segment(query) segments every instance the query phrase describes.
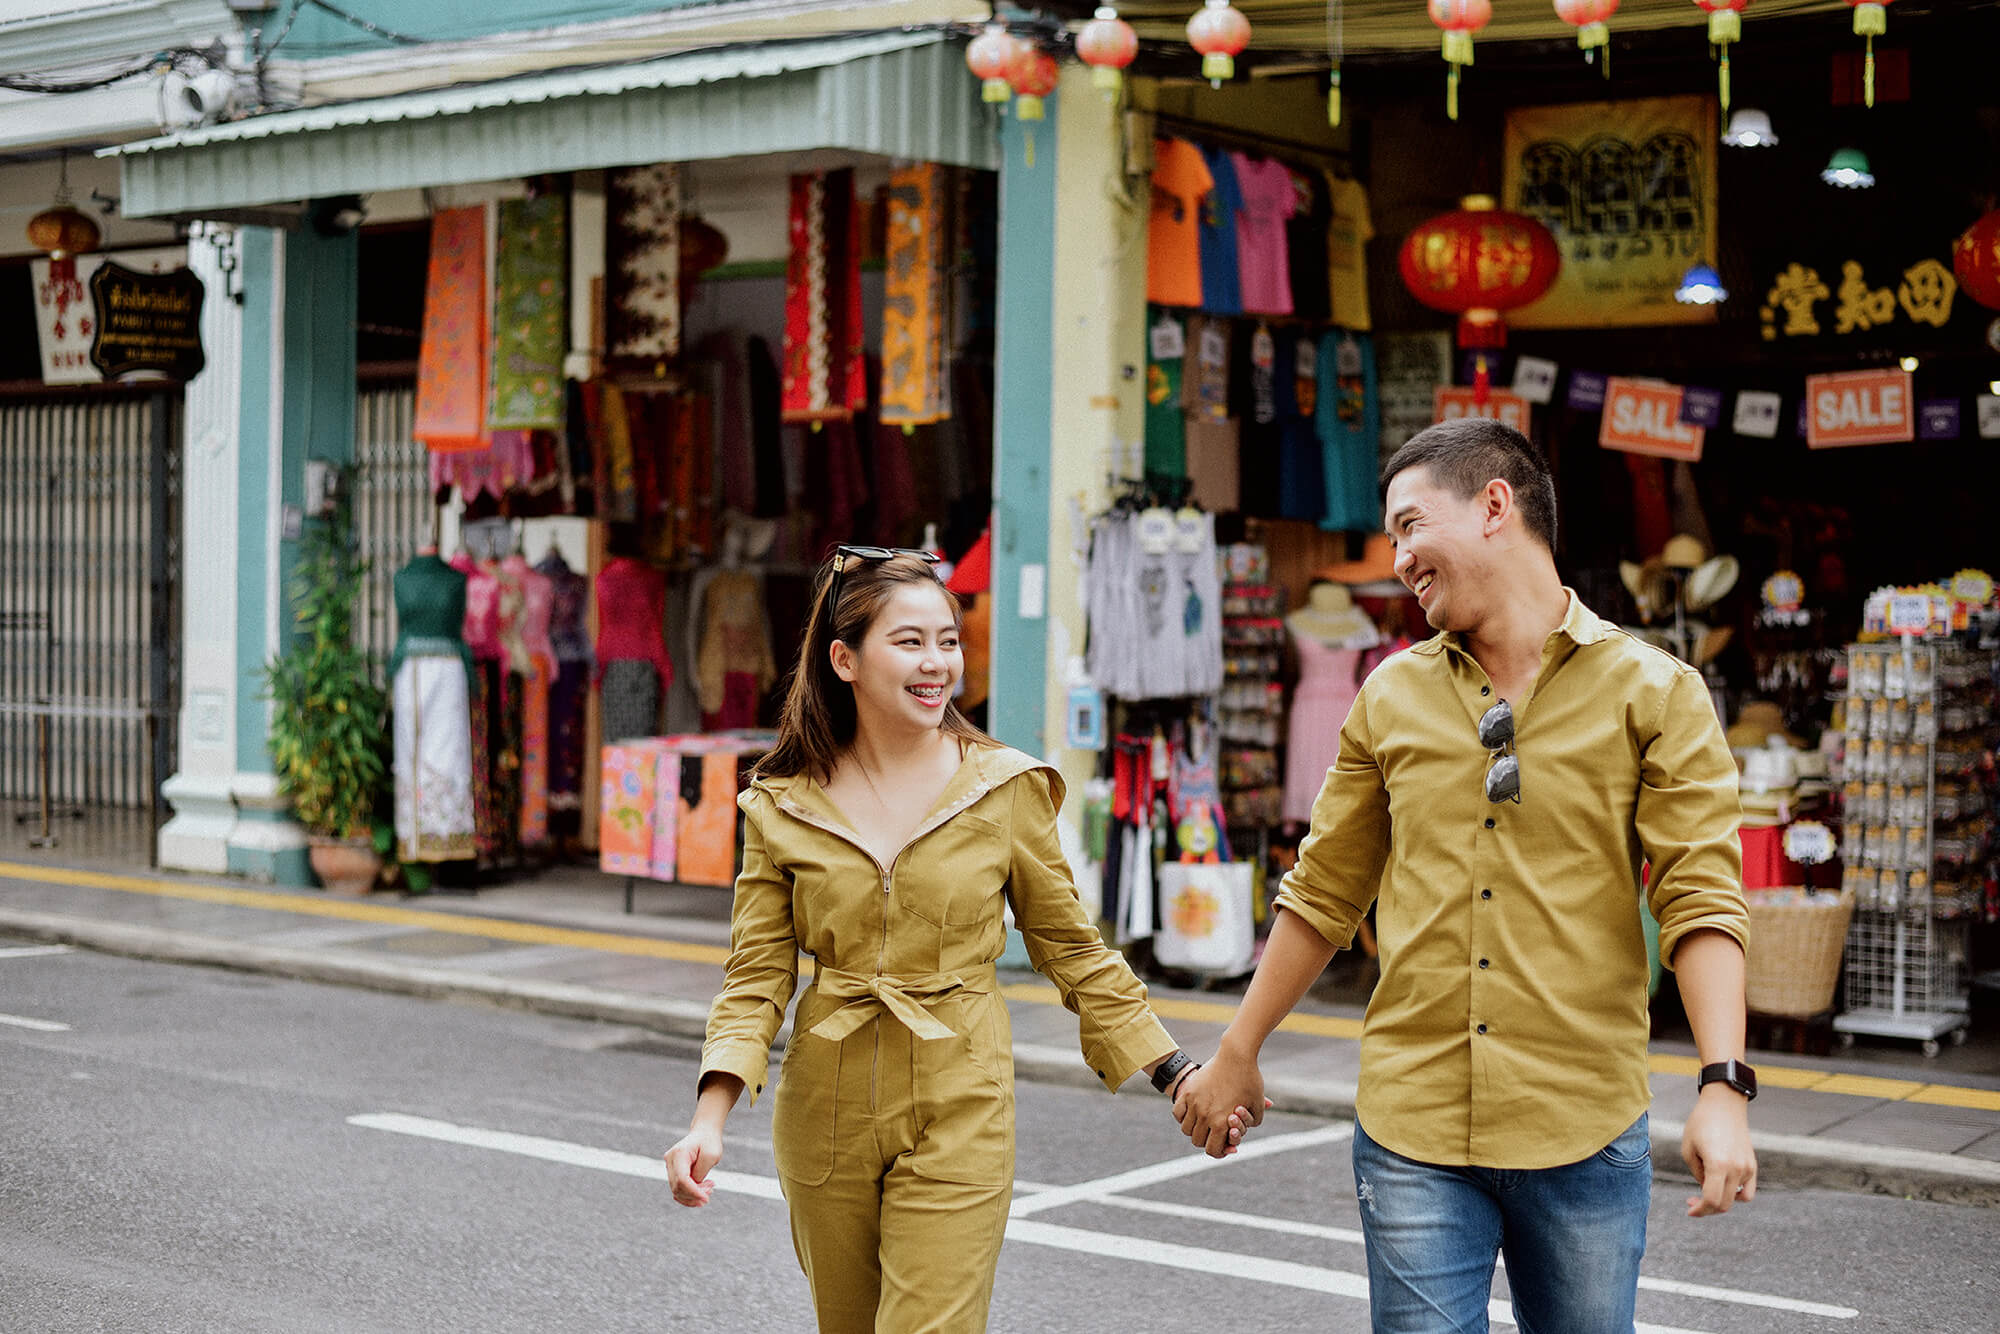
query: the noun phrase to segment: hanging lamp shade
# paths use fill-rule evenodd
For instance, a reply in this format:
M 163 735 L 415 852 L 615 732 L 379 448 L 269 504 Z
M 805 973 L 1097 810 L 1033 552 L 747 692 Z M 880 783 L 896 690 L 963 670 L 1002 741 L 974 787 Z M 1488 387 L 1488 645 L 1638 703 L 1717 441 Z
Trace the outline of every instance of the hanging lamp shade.
M 1866 47 L 1864 66 L 1864 104 L 1872 109 L 1874 103 L 1874 86 L 1875 62 L 1872 45 L 1874 36 L 1886 34 L 1887 5 L 1893 0 L 1847 0 L 1853 10 L 1853 30 L 1855 34 L 1864 36 Z
M 1399 268 L 1406 287 L 1417 300 L 1431 308 L 1459 315 L 1457 339 L 1459 346 L 1481 352 L 1475 363 L 1474 396 L 1483 403 L 1489 387 L 1484 350 L 1505 347 L 1504 312 L 1539 299 L 1553 284 L 1561 269 L 1560 250 L 1554 237 L 1544 225 L 1528 216 L 1499 209 L 1490 196 L 1476 195 L 1463 199 L 1459 210 L 1426 221 L 1409 234 L 1399 254 Z
M 1005 104 L 1013 97 L 1007 73 L 1020 42 L 999 25 L 989 25 L 981 35 L 968 44 L 965 57 L 968 69 L 982 80 L 982 101 L 991 104 Z
M 1118 16 L 1115 8 L 1104 6 L 1096 9 L 1093 18 L 1078 33 L 1075 44 L 1078 59 L 1092 68 L 1094 86 L 1115 98 L 1122 87 L 1122 70 L 1131 64 L 1137 53 L 1137 37 L 1132 27 Z
M 1683 304 L 1700 305 L 1714 305 L 1726 300 L 1728 293 L 1715 269 L 1706 263 L 1697 263 L 1689 268 L 1681 280 L 1675 294 L 1676 301 Z
M 1008 68 L 1007 81 L 1016 99 L 1015 113 L 1018 119 L 1025 121 L 1040 120 L 1045 116 L 1044 100 L 1056 87 L 1059 81 L 1059 69 L 1052 55 L 1029 42 L 1017 40 L 1017 50 Z
M 1875 183 L 1868 157 L 1861 150 L 1843 146 L 1833 153 L 1826 168 L 1822 169 L 1821 178 L 1827 184 L 1846 189 L 1870 189 Z
M 1986 214 L 1956 240 L 1953 251 L 1953 268 L 1962 292 L 1989 309 L 2000 310 L 2000 209 Z
M 1732 113 L 1722 139 L 1724 145 L 1743 148 L 1774 147 L 1779 143 L 1768 115 L 1760 110 L 1743 108 Z
M 1741 14 L 1751 0 L 1695 0 L 1695 4 L 1708 13 L 1708 37 L 1710 44 L 1719 48 L 1718 84 L 1720 105 L 1725 114 L 1729 111 L 1731 94 L 1729 46 L 1741 39 Z
M 1492 11 L 1491 0 L 1428 0 L 1428 12 L 1434 24 L 1443 30 L 1442 57 L 1450 66 L 1447 87 L 1447 112 L 1450 119 L 1458 119 L 1458 90 L 1461 68 L 1474 62 L 1473 36 L 1490 22 Z
M 1605 57 L 1602 66 L 1604 76 L 1609 78 L 1609 29 L 1606 21 L 1618 10 L 1620 0 L 1554 0 L 1555 11 L 1562 20 L 1577 27 L 1577 43 L 1587 60 L 1594 60 L 1597 50 L 1602 49 Z
M 1186 31 L 1190 46 L 1203 55 L 1202 72 L 1215 88 L 1234 76 L 1234 58 L 1246 48 L 1253 33 L 1247 18 L 1226 0 L 1205 0 L 1204 7 L 1188 20 Z

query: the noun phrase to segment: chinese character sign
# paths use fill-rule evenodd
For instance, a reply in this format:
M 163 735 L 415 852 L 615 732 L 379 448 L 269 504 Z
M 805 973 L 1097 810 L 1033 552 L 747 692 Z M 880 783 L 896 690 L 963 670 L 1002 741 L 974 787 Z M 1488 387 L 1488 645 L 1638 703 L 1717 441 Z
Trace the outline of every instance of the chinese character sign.
M 1962 298 L 1951 266 L 1932 256 L 1887 260 L 1877 257 L 1847 257 L 1823 266 L 1806 259 L 1772 265 L 1764 282 L 1759 309 L 1761 336 L 1767 343 L 1816 338 L 1856 338 L 1870 333 L 1900 336 L 1945 329 L 1956 313 L 1978 311 Z
M 1512 110 L 1507 115 L 1505 138 L 1506 206 L 1544 223 L 1557 238 L 1563 266 L 1554 286 L 1540 299 L 1509 314 L 1509 323 L 1516 328 L 1587 328 L 1715 322 L 1715 308 L 1677 303 L 1673 295 L 1690 264 L 1713 259 L 1717 248 L 1716 104 L 1710 97 L 1688 96 Z

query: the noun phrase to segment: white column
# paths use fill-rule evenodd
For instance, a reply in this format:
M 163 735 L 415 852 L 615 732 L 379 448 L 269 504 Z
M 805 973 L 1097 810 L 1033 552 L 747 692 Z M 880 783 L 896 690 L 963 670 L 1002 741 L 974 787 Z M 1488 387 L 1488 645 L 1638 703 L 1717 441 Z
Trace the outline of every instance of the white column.
M 159 832 L 159 863 L 165 867 L 220 873 L 228 868 L 228 844 L 238 820 L 231 789 L 236 769 L 237 654 L 236 629 L 238 508 L 243 312 L 232 286 L 241 272 L 233 228 L 196 223 L 189 234 L 187 262 L 207 290 L 200 324 L 206 367 L 185 389 L 182 545 L 182 705 L 179 717 L 177 770 L 161 789 L 176 814 Z

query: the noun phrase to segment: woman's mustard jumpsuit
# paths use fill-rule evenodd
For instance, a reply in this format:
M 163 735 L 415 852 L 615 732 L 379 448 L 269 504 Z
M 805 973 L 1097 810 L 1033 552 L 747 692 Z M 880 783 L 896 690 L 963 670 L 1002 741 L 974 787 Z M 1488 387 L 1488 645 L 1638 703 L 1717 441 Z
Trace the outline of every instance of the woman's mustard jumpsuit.
M 772 1138 L 797 1254 L 809 1281 L 822 1334 L 976 1334 L 983 1332 L 1011 1197 L 1015 1154 L 1010 1023 L 994 974 L 1005 940 L 1001 895 L 1010 899 L 1031 960 L 1079 1017 L 1084 1060 L 1110 1090 L 1175 1046 L 1146 1003 L 1146 989 L 1116 952 L 1105 946 L 1076 893 L 1055 826 L 1064 787 L 1054 769 L 1010 748 L 975 746 L 899 855 L 885 867 L 866 851 L 817 782 L 806 776 L 759 780 L 738 799 L 747 817 L 733 910 L 731 958 L 708 1024 L 701 1071 L 735 1074 L 753 1100 L 762 1090 L 770 1050 L 797 982 L 799 952 L 813 956 L 815 975 L 800 1001 L 779 1081 Z

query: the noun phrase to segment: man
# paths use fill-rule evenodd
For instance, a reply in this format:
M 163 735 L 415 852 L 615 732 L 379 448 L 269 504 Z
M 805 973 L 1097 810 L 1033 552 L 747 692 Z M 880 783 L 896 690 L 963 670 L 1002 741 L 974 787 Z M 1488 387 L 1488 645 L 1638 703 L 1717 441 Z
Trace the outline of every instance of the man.
M 1755 1077 L 1743 1063 L 1746 909 L 1741 890 L 1736 771 L 1700 674 L 1593 615 L 1560 581 L 1554 565 L 1555 495 L 1548 469 L 1525 437 L 1491 420 L 1467 418 L 1430 427 L 1400 449 L 1384 470 L 1386 529 L 1397 547 L 1395 570 L 1438 635 L 1382 663 L 1366 682 L 1349 715 L 1254 980 L 1213 1061 L 1185 1081 L 1175 1103 L 1185 1131 L 1212 1155 L 1228 1150 L 1233 1116 L 1261 1121 L 1260 1046 L 1376 903 L 1382 974 L 1364 1022 L 1353 1156 L 1376 1332 L 1485 1330 L 1496 1253 L 1504 1252 L 1517 1321 L 1538 1334 L 1596 1334 L 1631 1329 L 1650 1193 L 1647 967 L 1639 900 L 1643 862 L 1663 957 L 1675 971 L 1705 1072 L 1681 1147 L 1701 1191 L 1687 1202 L 1690 1216 L 1717 1214 L 1755 1195 L 1756 1169 L 1746 1117 Z

